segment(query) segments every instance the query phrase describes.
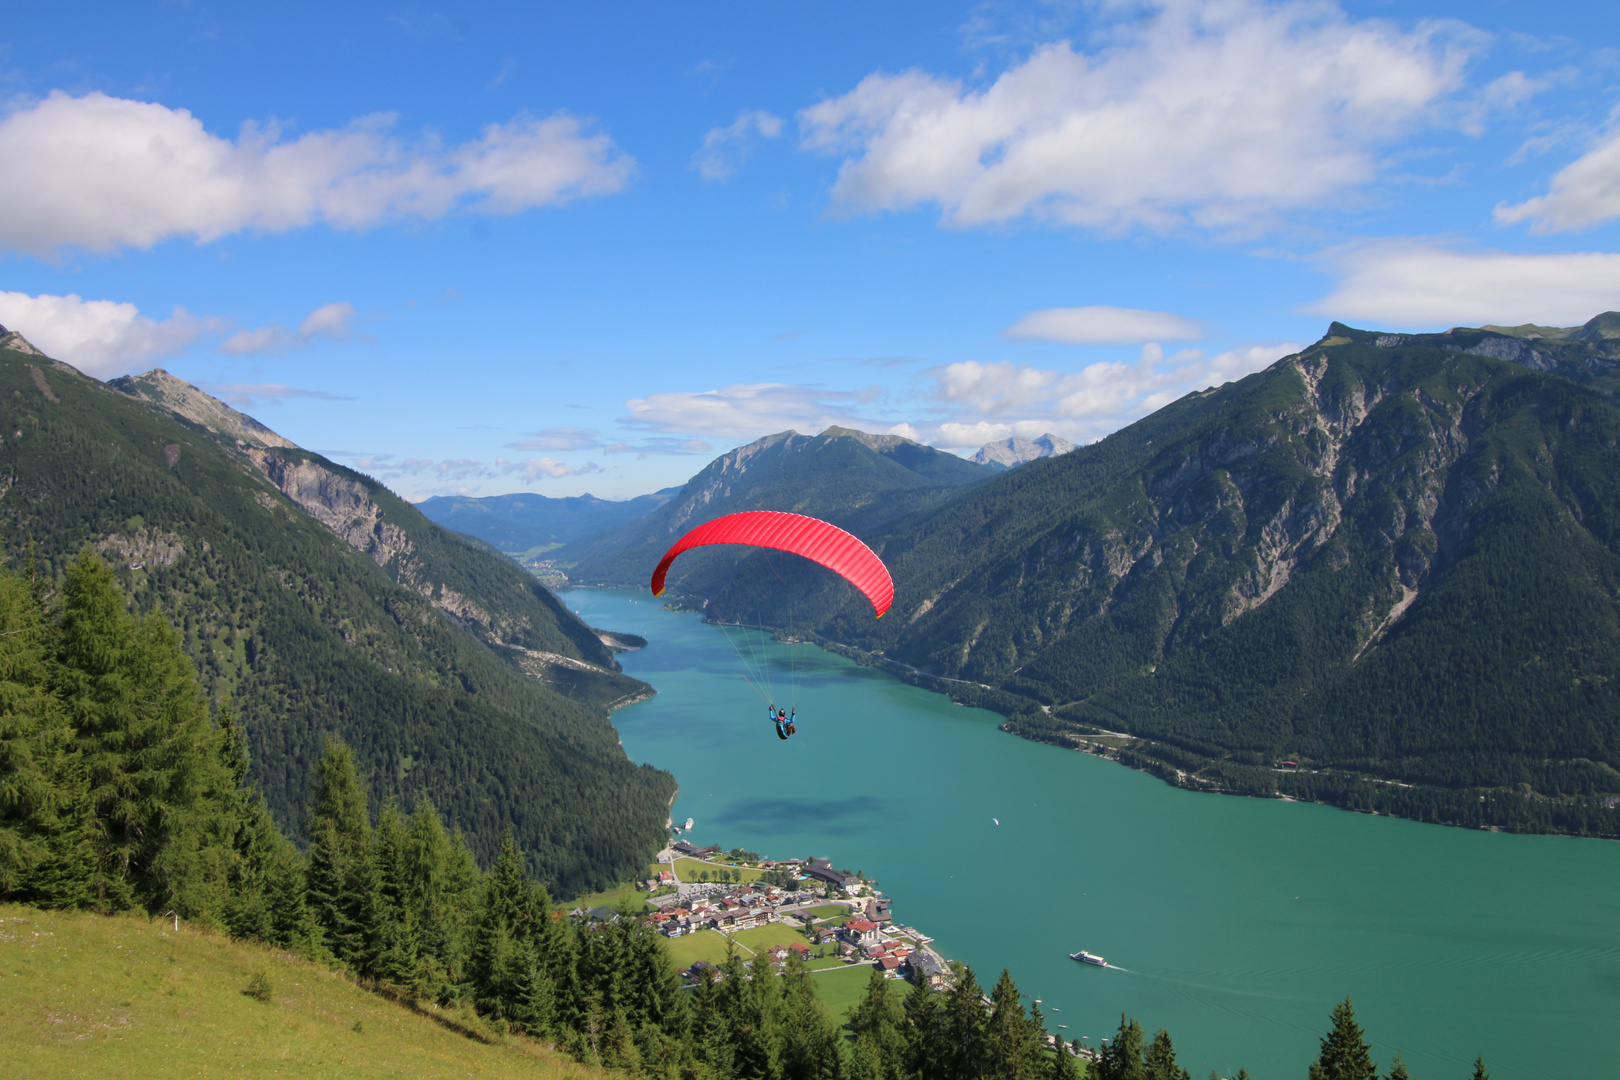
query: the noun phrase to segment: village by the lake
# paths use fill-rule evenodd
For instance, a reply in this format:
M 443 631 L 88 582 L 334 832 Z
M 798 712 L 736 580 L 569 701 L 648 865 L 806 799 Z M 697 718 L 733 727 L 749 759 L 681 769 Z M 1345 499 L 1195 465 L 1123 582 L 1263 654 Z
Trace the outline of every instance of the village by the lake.
M 637 884 L 647 909 L 638 915 L 627 904 L 574 909 L 575 918 L 600 921 L 637 916 L 661 934 L 688 990 L 704 979 L 723 979 L 721 963 L 735 950 L 753 969 L 762 959 L 778 969 L 795 953 L 817 977 L 818 993 L 835 1014 L 844 1014 L 864 994 L 874 968 L 890 979 L 943 991 L 955 983 L 958 973 L 921 929 L 894 920 L 890 899 L 863 872 L 837 868 L 829 859 L 812 857 L 775 860 L 741 848 L 724 851 L 717 845 L 700 847 L 677 836 L 658 856 L 658 875 Z M 1071 1036 L 1061 1022 L 1047 1041 L 1079 1057 L 1093 1057 L 1089 1036 Z

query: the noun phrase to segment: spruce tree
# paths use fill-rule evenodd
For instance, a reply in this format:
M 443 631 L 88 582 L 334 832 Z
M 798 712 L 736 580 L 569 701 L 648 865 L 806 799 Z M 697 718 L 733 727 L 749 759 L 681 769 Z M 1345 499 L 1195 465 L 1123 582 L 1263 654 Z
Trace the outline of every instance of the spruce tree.
M 812 976 L 800 956 L 790 952 L 781 975 L 782 991 L 780 1029 L 782 1033 L 782 1073 L 784 1080 L 840 1080 L 844 1077 L 842 1041 L 838 1028 L 824 1003 L 818 999 Z
M 869 977 L 864 997 L 852 1011 L 846 1026 L 853 1040 L 851 1074 L 853 1080 L 902 1080 L 905 1074 L 906 1016 L 904 1009 L 889 993 L 888 982 L 875 965 Z
M 1037 1076 L 1044 1061 L 1044 1048 L 1035 1027 L 1026 1015 L 1008 970 L 1004 968 L 991 994 L 992 1007 L 984 1028 L 985 1077 L 989 1080 L 1026 1080 Z
M 1104 1042 L 1092 1067 L 1093 1080 L 1146 1080 L 1143 1045 L 1144 1033 L 1139 1023 L 1122 1014 L 1119 1028 L 1112 1040 Z
M 1148 1080 L 1191 1080 L 1189 1072 L 1177 1065 L 1175 1053 L 1169 1033 L 1161 1027 L 1156 1033 L 1144 1056 L 1144 1070 Z
M 84 775 L 72 750 L 73 730 L 48 688 L 50 655 L 49 630 L 37 596 L 26 581 L 0 570 L 0 898 L 52 907 L 80 907 L 89 900 L 94 858 Z
M 379 884 L 381 923 L 378 934 L 376 967 L 377 977 L 390 984 L 420 994 L 428 991 L 420 963 L 419 924 L 415 905 L 411 901 L 408 877 L 406 821 L 391 798 L 384 806 L 373 836 L 373 850 Z
M 1489 1074 L 1485 1067 L 1482 1055 L 1476 1058 L 1472 1075 L 1470 1080 L 1490 1080 Z
M 1333 1027 L 1321 1040 L 1319 1059 L 1309 1067 L 1309 1080 L 1376 1080 L 1377 1070 L 1371 1058 L 1369 1045 L 1364 1041 L 1362 1030 L 1356 1022 L 1349 997 L 1334 1007 L 1331 1016 Z
M 64 707 L 88 788 L 88 807 L 96 832 L 95 864 L 90 884 L 96 906 L 108 910 L 138 906 L 152 913 L 172 908 L 183 915 L 207 921 L 218 917 L 231 859 L 230 841 L 237 825 L 227 810 L 237 788 L 222 762 L 220 733 L 210 720 L 195 670 L 170 626 L 156 614 L 137 620 L 126 612 L 122 595 L 106 565 L 88 548 L 66 570 L 58 597 L 51 688 Z
M 352 749 L 333 736 L 327 740 L 319 763 L 308 831 L 311 838 L 307 864 L 308 904 L 331 952 L 360 974 L 369 974 L 375 957 L 381 912 L 381 885 L 373 858 L 367 799 L 356 770 Z
M 905 1076 L 916 1078 L 930 1077 L 934 1062 L 946 1054 L 943 995 L 933 992 L 924 982 L 917 982 L 908 994 L 903 1004 L 906 1022 L 901 1031 L 905 1039 L 904 1048 Z
M 933 1063 L 941 1080 L 976 1080 L 985 1075 L 989 1067 L 985 1037 L 985 1015 L 982 1000 L 984 995 L 970 966 L 964 965 L 955 985 L 945 994 L 941 1038 L 944 1056 Z

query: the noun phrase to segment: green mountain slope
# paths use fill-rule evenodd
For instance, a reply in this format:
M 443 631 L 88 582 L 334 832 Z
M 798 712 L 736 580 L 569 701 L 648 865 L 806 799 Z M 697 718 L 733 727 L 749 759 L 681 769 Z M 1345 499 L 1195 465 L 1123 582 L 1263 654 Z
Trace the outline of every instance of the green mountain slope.
M 608 704 L 650 691 L 617 671 L 609 649 L 550 593 L 510 561 L 436 526 L 375 482 L 273 436 L 226 406 L 159 372 L 110 387 L 41 356 L 14 335 L 0 341 L 0 534 L 14 560 L 33 552 L 48 577 L 86 544 L 98 549 L 140 610 L 159 610 L 179 628 L 212 696 L 230 695 L 250 734 L 253 779 L 284 826 L 301 828 L 312 760 L 324 733 L 335 732 L 355 747 L 374 792 L 410 804 L 426 794 L 466 833 L 482 858 L 492 856 L 503 828 L 514 828 L 537 874 L 564 893 L 598 887 L 639 870 L 659 843 L 673 781 L 667 774 L 628 762 L 604 713 Z
M 999 471 L 895 436 L 878 436 L 832 426 L 817 437 L 789 431 L 769 436 L 719 457 L 685 485 L 674 499 L 624 529 L 584 538 L 556 551 L 556 561 L 574 582 L 645 587 L 659 558 L 674 540 L 694 526 L 723 514 L 756 509 L 780 510 L 823 518 L 866 539 L 897 516 L 942 505 Z M 810 595 L 795 585 L 800 575 L 825 576 L 825 571 L 792 557 L 758 554 L 736 547 L 714 547 L 691 552 L 676 563 L 668 578 L 670 593 L 711 600 L 734 594 L 749 597 L 746 621 L 758 621 L 758 608 L 776 606 L 780 595 Z M 796 612 L 797 619 L 822 619 L 846 603 L 857 606 L 857 593 L 840 583 L 819 594 L 819 605 Z M 772 592 L 765 583 L 788 583 Z
M 204 1075 L 292 1075 L 311 1078 L 421 1077 L 580 1078 L 625 1075 L 576 1064 L 551 1048 L 518 1036 L 498 1036 L 469 1008 L 395 1003 L 311 962 L 267 946 L 237 941 L 181 923 L 178 931 L 166 920 L 50 912 L 0 905 L 0 941 L 6 942 L 7 977 L 0 981 L 0 1072 L 11 1078 L 161 1078 Z M 262 1001 L 246 993 L 256 976 L 267 980 Z
M 881 548 L 898 584 L 893 614 L 877 623 L 844 610 L 819 624 L 824 637 L 961 683 L 952 692 L 1008 713 L 1010 729 L 1034 738 L 1099 748 L 1086 737 L 1109 731 L 1130 735 L 1120 757 L 1187 786 L 1302 797 L 1462 824 L 1620 834 L 1620 410 L 1600 392 L 1620 350 L 1608 337 L 1533 340 L 1546 372 L 1494 355 L 1525 339 L 1473 330 L 1419 337 L 1361 332 L 1336 324 L 1320 343 L 1240 382 L 1189 396 L 1096 444 L 1055 459 L 1034 462 L 867 538 Z M 1548 372 L 1574 365 L 1588 386 Z M 717 608 L 723 618 L 746 610 L 746 598 Z

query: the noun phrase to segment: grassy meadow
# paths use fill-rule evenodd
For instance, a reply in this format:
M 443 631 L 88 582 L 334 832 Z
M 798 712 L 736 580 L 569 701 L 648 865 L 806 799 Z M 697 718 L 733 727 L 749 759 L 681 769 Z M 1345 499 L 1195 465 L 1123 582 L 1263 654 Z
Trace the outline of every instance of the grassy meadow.
M 264 946 L 235 942 L 215 933 L 143 918 L 45 912 L 14 905 L 0 905 L 0 1075 L 12 1080 L 71 1077 L 155 1080 L 203 1075 L 294 1076 L 303 1078 L 470 1077 L 586 1078 L 612 1075 L 580 1066 L 539 1044 L 519 1037 L 497 1038 L 470 1012 L 410 1008 L 366 991 L 346 977 Z M 269 979 L 268 1001 L 256 1000 L 245 992 L 259 974 Z

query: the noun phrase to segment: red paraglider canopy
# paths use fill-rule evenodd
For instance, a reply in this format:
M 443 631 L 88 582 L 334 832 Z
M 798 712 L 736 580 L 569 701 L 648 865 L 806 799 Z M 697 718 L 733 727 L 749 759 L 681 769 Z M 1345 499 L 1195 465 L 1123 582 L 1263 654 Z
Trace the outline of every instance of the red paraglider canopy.
M 654 596 L 663 595 L 667 570 L 678 556 L 691 548 L 715 544 L 742 544 L 774 549 L 801 555 L 845 577 L 870 600 L 879 618 L 890 608 L 894 592 L 891 576 L 878 556 L 859 539 L 830 523 L 806 516 L 774 511 L 749 511 L 722 516 L 690 530 L 667 551 L 655 569 L 650 585 Z

